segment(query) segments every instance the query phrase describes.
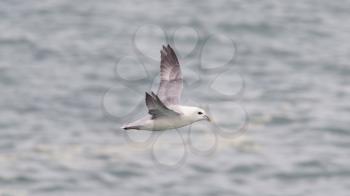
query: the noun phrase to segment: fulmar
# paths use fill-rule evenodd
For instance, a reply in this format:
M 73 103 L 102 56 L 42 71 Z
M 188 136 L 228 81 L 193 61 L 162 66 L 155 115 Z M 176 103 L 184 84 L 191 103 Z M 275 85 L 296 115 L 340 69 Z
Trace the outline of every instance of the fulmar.
M 127 130 L 133 129 L 138 130 L 161 131 L 163 130 L 174 129 L 186 126 L 198 121 L 205 120 L 210 121 L 210 118 L 204 109 L 197 107 L 180 105 L 180 100 L 183 84 L 183 80 L 178 59 L 173 49 L 168 45 L 163 47 L 160 53 L 161 53 L 160 72 L 160 83 L 157 94 L 151 91 L 150 93 L 145 92 L 145 100 L 148 111 L 148 115 L 140 119 L 122 126 L 121 128 Z

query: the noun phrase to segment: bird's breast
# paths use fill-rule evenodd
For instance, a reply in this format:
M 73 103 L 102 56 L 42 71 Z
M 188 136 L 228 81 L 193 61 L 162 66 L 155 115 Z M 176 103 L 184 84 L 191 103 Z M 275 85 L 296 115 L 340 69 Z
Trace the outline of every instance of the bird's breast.
M 190 124 L 193 122 L 191 122 L 185 118 L 184 118 L 180 116 L 178 117 L 168 118 L 164 118 L 154 119 L 152 124 L 153 128 L 153 130 L 161 130 L 172 129 L 179 128 Z

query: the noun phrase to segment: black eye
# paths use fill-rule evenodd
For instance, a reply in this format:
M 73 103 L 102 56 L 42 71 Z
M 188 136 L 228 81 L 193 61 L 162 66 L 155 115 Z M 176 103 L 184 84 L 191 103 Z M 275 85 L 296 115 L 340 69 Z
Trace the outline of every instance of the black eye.
M 198 115 L 204 114 L 202 112 L 198 112 Z

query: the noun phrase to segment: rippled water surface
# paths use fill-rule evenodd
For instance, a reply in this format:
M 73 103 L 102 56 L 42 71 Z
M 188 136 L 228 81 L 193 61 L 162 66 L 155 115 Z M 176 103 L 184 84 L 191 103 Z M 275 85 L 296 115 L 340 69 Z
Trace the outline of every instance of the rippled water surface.
M 344 196 L 350 193 L 350 132 L 349 127 L 350 105 L 350 22 L 350 2 L 345 0 L 333 1 L 320 0 L 290 1 L 223 0 L 213 1 L 116 1 L 68 0 L 34 1 L 5 0 L 0 2 L 0 195 L 26 196 L 31 195 L 42 196 L 83 195 L 87 196 L 138 195 L 291 195 L 331 195 Z M 202 106 L 209 110 L 215 121 L 211 124 L 203 122 L 193 125 L 191 129 L 185 128 L 158 133 L 139 131 L 125 132 L 119 128 L 124 122 L 133 120 L 147 113 L 144 104 L 144 91 L 158 88 L 159 52 L 163 43 L 170 43 L 175 49 L 181 62 L 185 81 L 185 87 L 182 99 L 185 104 Z

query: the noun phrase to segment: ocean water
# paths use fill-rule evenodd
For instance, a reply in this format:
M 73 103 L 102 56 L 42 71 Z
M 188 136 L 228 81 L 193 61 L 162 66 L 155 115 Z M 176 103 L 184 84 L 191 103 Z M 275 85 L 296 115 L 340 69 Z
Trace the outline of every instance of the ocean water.
M 142 195 L 212 195 L 272 196 L 327 195 L 347 196 L 350 191 L 350 103 L 350 22 L 350 2 L 344 0 L 334 1 L 318 0 L 290 1 L 225 0 L 211 1 L 116 1 L 68 0 L 34 1 L 2 0 L 0 7 L 0 196 L 42 196 L 83 195 L 87 196 Z M 144 103 L 144 92 L 157 89 L 161 44 L 171 43 L 178 54 L 185 80 L 182 99 L 185 104 L 202 106 L 211 112 L 214 123 L 201 122 L 186 128 L 155 133 L 144 131 L 126 131 L 119 129 L 122 124 L 146 114 Z

